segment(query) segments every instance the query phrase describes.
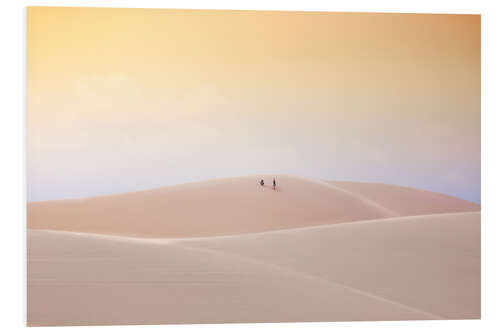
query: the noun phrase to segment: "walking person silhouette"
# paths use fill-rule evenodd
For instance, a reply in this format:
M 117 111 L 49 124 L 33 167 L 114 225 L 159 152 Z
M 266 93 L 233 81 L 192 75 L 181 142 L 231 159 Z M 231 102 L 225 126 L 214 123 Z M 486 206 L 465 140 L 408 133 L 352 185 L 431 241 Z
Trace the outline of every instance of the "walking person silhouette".
M 273 190 L 277 189 L 276 188 L 276 181 L 274 177 L 273 179 Z

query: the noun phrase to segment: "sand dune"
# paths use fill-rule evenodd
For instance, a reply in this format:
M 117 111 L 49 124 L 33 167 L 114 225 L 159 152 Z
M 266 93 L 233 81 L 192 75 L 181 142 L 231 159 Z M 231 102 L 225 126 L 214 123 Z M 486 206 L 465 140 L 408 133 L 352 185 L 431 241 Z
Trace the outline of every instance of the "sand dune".
M 171 323 L 275 322 L 280 321 L 377 320 L 418 319 L 432 319 L 436 316 L 323 279 L 316 276 L 226 252 L 214 251 L 170 242 L 162 243 L 152 243 L 82 234 L 77 235 L 53 231 L 29 231 L 28 321 L 30 325 L 150 324 Z
M 276 192 L 270 186 L 261 187 L 257 183 L 261 177 L 269 182 L 273 177 L 257 175 L 208 181 L 124 194 L 82 199 L 28 203 L 28 228 L 58 230 L 144 237 L 184 237 L 213 236 L 268 231 L 273 230 L 406 215 L 426 214 L 438 212 L 477 211 L 479 206 L 458 198 L 446 197 L 434 193 L 398 187 L 390 187 L 390 192 L 383 185 L 380 196 L 375 195 L 374 190 L 357 193 L 346 186 L 282 175 L 278 177 L 279 186 Z M 399 191 L 405 200 L 397 199 Z
M 28 319 L 30 325 L 59 325 L 242 322 L 379 320 L 478 318 L 480 314 L 480 271 L 479 212 L 419 217 L 397 218 L 245 235 L 171 240 L 140 239 L 53 231 L 28 231 L 29 250 Z
M 182 241 L 194 246 L 223 252 L 236 254 L 310 274 L 383 297 L 445 318 L 478 318 L 480 306 L 480 212 L 470 212 L 393 218 L 305 228 L 227 237 L 202 238 Z
M 372 201 L 394 212 L 399 216 L 407 216 L 429 214 L 474 211 L 480 211 L 480 206 L 478 204 L 447 195 L 413 188 L 385 184 L 357 182 L 328 181 L 328 183 L 351 193 Z
M 480 206 L 459 199 L 424 191 L 377 184 L 328 183 L 280 175 L 278 192 L 255 183 L 262 176 L 252 176 L 209 181 L 119 195 L 73 200 L 30 203 L 28 209 L 28 326 L 67 325 L 260 322 L 434 319 L 480 318 Z

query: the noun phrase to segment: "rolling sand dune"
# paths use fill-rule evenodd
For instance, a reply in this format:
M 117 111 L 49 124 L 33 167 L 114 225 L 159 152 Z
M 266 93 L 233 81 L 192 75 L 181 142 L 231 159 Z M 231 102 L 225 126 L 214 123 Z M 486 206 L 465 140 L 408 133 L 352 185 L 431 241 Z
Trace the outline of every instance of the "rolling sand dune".
M 190 245 L 243 256 L 303 272 L 374 294 L 446 318 L 475 318 L 479 317 L 480 298 L 480 212 L 470 212 L 409 217 L 402 217 L 314 227 L 226 237 L 201 238 L 190 241 L 185 239 Z
M 416 210 L 420 214 L 436 213 L 436 206 L 439 212 L 474 211 L 480 210 L 478 206 L 461 199 L 449 197 L 434 204 L 434 198 L 444 197 L 434 193 L 405 188 L 391 187 L 391 191 L 384 189 L 383 193 L 391 196 L 386 199 L 373 195 L 373 190 L 369 193 L 371 198 L 344 189 L 340 186 L 302 178 L 282 175 L 278 177 L 278 190 L 274 191 L 268 185 L 261 187 L 256 183 L 262 177 L 269 183 L 273 176 L 252 176 L 222 179 L 174 186 L 152 190 L 124 194 L 82 199 L 56 201 L 36 202 L 28 204 L 28 229 L 44 229 L 144 237 L 186 237 L 211 236 L 269 231 L 273 230 L 406 215 L 412 215 Z M 391 200 L 398 195 L 398 188 L 407 201 L 417 201 L 428 195 L 427 201 L 419 204 L 409 204 L 404 200 Z M 419 209 L 407 209 L 413 205 Z M 425 210 L 426 203 L 431 207 Z
M 328 181 L 328 183 L 356 195 L 363 197 L 391 210 L 399 216 L 405 216 L 454 212 L 479 211 L 481 207 L 475 203 L 459 199 L 444 194 L 417 189 L 386 184 L 355 182 Z
M 79 200 L 31 203 L 28 208 L 28 326 L 64 325 L 319 321 L 437 319 L 480 318 L 480 206 L 459 199 L 424 191 L 376 184 L 335 183 L 330 184 L 289 176 L 279 176 L 280 191 L 260 187 L 256 183 L 260 176 L 209 181 L 127 194 Z M 406 200 L 397 199 L 398 188 Z M 419 211 L 419 216 L 399 216 L 414 213 Z M 379 186 L 381 195 L 375 195 Z
M 227 252 L 215 251 L 169 242 L 161 243 L 137 242 L 133 240 L 51 231 L 30 231 L 28 240 L 30 261 L 28 295 L 28 320 L 31 325 L 145 324 L 176 323 L 269 322 L 286 321 L 369 320 L 427 319 L 438 318 L 433 315 L 308 274 Z

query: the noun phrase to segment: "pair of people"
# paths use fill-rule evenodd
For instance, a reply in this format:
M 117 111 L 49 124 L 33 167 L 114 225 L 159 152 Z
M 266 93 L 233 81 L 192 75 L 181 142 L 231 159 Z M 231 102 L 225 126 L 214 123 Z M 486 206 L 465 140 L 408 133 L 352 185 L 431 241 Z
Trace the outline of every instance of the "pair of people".
M 277 189 L 276 188 L 276 181 L 274 177 L 273 179 L 273 190 Z M 263 186 L 264 186 L 264 181 L 262 178 L 260 181 L 260 185 Z

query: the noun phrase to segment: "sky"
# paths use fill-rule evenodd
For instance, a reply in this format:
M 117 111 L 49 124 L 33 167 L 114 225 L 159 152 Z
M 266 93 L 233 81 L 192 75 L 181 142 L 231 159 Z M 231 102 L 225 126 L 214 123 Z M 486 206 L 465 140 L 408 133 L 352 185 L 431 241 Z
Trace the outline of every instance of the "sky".
M 456 15 L 183 10 L 49 7 L 27 7 L 27 169 L 28 201 L 76 198 L 134 191 L 215 178 L 261 174 L 289 174 L 315 179 L 378 182 L 419 188 L 448 194 L 480 203 L 480 15 Z

